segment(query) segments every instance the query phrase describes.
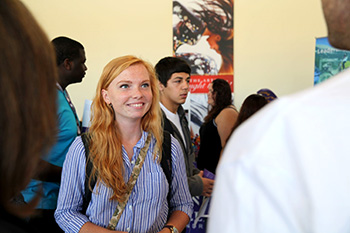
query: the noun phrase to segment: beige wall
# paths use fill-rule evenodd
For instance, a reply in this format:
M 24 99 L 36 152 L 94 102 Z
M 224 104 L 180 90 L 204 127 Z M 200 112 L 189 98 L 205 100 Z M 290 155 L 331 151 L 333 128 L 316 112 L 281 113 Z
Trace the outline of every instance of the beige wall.
M 269 88 L 275 92 L 279 97 L 288 94 L 313 86 L 315 43 L 315 38 L 320 37 L 327 36 L 327 32 L 321 6 L 321 0 L 235 0 L 235 27 L 235 59 L 234 63 L 235 67 L 235 93 L 237 106 L 240 106 L 246 96 L 257 91 L 261 88 Z
M 86 76 L 82 83 L 69 86 L 68 90 L 81 118 L 83 113 L 84 100 L 93 98 L 97 81 L 105 64 L 112 59 L 122 55 L 131 54 L 139 56 L 154 64 L 163 56 L 172 55 L 172 0 L 134 0 L 130 1 L 118 0 L 22 0 L 32 12 L 51 39 L 57 36 L 64 35 L 80 41 L 84 46 L 86 51 L 88 71 Z M 282 96 L 312 86 L 313 82 L 314 53 L 315 37 L 326 36 L 326 29 L 322 13 L 320 0 L 235 0 L 235 46 L 235 104 L 239 107 L 246 96 L 264 87 L 272 89 L 277 95 Z

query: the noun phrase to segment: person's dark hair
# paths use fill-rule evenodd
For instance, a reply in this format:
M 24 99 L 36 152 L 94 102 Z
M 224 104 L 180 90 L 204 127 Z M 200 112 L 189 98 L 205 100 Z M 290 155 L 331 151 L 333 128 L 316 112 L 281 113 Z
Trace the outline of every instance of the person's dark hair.
M 244 101 L 242 105 L 236 122 L 234 126 L 232 131 L 233 131 L 241 124 L 259 110 L 267 104 L 268 102 L 264 96 L 257 94 L 251 94 L 253 95 L 249 95 Z
M 59 65 L 63 63 L 65 59 L 73 60 L 80 57 L 80 50 L 84 48 L 82 44 L 77 41 L 74 40 L 63 36 L 61 36 L 52 40 L 52 43 L 55 49 L 56 55 L 56 64 Z
M 189 74 L 190 76 L 191 72 L 191 69 L 187 62 L 184 60 L 180 58 L 176 57 L 164 57 L 155 65 L 155 69 L 158 80 L 166 87 L 167 86 L 167 82 L 170 78 L 173 73 L 179 73 L 183 72 Z
M 38 169 L 39 157 L 47 152 L 54 142 L 56 130 L 56 90 L 57 71 L 53 49 L 47 37 L 31 14 L 21 2 L 16 0 L 0 0 L 0 107 L 1 111 L 0 118 L 0 127 L 1 131 L 0 138 L 0 209 L 4 209 L 18 216 L 23 216 L 30 213 L 28 211 L 33 210 L 34 205 L 17 206 L 10 201 L 25 188 Z
M 195 10 L 195 13 L 199 15 L 201 19 L 205 22 L 207 29 L 213 33 L 221 35 L 224 40 L 231 39 L 232 35 L 233 25 L 233 0 L 204 0 L 204 4 L 200 4 L 201 10 Z
M 226 40 L 222 40 L 222 39 L 219 41 L 217 43 L 219 47 L 220 53 L 222 57 L 223 60 L 222 67 L 219 69 L 223 71 L 228 71 L 232 65 L 233 63 L 233 37 L 230 39 Z
M 226 80 L 222 79 L 215 79 L 212 83 L 213 93 L 212 93 L 215 104 L 208 113 L 208 115 L 204 118 L 204 122 L 206 123 L 210 121 L 216 117 L 223 109 L 230 105 L 232 105 L 232 92 L 229 84 Z

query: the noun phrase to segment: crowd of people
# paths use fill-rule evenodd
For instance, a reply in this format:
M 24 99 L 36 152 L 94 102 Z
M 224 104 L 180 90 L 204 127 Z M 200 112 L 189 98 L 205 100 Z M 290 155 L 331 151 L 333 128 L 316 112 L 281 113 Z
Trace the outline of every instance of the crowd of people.
M 276 100 L 277 96 L 270 89 L 262 89 L 246 98 L 238 112 L 233 104 L 231 87 L 224 79 L 215 79 L 208 87 L 208 113 L 200 130 L 201 143 L 197 159 L 193 150 L 188 123 L 183 106 L 188 96 L 191 68 L 185 60 L 177 57 L 163 57 L 155 66 L 140 58 L 128 55 L 113 59 L 103 69 L 92 104 L 92 117 L 90 130 L 82 134 L 80 122 L 66 88 L 72 83 L 81 83 L 87 71 L 85 49 L 81 43 L 68 37 L 57 37 L 50 42 L 32 15 L 19 0 L 1 0 L 0 5 L 0 38 L 2 49 L 0 56 L 0 86 L 1 130 L 0 184 L 2 188 L 0 198 L 0 232 L 22 233 L 61 232 L 184 232 L 193 212 L 193 196 L 212 197 L 207 232 L 349 232 L 350 202 L 350 175 L 347 168 L 350 161 L 346 135 L 350 128 L 350 117 L 348 92 L 350 88 L 349 71 L 343 72 L 336 77 L 312 89 Z M 321 0 L 329 32 L 329 40 L 337 48 L 350 49 L 350 2 L 341 0 Z M 203 175 L 205 169 L 216 175 L 215 181 Z M 325 92 L 330 96 L 319 103 Z

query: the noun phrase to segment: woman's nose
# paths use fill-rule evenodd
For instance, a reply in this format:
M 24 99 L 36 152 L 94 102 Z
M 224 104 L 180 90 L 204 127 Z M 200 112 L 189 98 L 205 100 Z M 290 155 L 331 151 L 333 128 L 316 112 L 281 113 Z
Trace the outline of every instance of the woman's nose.
M 135 88 L 134 87 L 133 93 L 132 97 L 133 95 L 133 98 L 140 98 L 142 96 L 142 92 L 139 87 Z

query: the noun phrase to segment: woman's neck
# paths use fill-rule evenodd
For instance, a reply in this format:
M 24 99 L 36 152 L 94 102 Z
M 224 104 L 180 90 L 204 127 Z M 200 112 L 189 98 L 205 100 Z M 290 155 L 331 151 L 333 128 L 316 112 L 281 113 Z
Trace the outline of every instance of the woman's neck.
M 121 136 L 121 141 L 127 153 L 130 161 L 133 155 L 133 148 L 141 138 L 142 134 L 141 124 L 128 124 L 122 123 L 124 124 L 119 124 L 119 132 Z

